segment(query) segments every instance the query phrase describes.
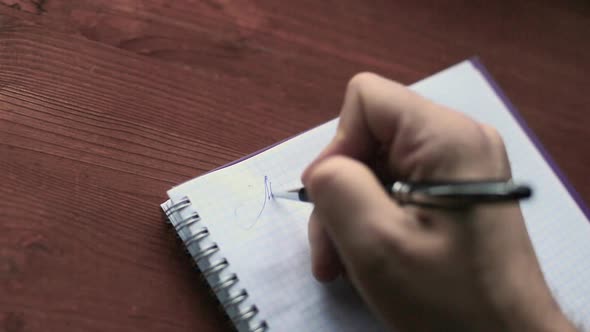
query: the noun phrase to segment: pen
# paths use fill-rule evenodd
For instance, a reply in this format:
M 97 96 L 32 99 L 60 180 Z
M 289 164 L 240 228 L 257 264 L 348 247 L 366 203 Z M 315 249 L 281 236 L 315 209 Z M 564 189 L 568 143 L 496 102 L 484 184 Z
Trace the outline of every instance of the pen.
M 388 184 L 384 184 L 385 191 L 394 199 L 402 204 L 408 204 L 432 206 L 462 206 L 483 203 L 489 203 L 515 201 L 528 198 L 532 196 L 532 190 L 529 186 L 521 184 L 516 184 L 511 181 L 486 180 L 484 181 L 436 181 L 408 182 L 398 181 Z M 305 188 L 300 188 L 274 194 L 275 197 L 306 202 L 311 202 L 310 198 Z

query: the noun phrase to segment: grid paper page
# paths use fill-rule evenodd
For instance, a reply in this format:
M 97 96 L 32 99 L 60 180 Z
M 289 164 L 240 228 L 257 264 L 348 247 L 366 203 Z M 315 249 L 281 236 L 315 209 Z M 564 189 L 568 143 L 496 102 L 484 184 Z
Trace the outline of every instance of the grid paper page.
M 349 284 L 343 281 L 326 286 L 316 282 L 311 275 L 307 233 L 307 220 L 311 211 L 311 204 L 273 199 L 269 192 L 293 188 L 301 185 L 299 178 L 302 171 L 330 140 L 337 126 L 334 120 L 246 160 L 190 181 L 168 192 L 173 202 L 187 195 L 211 233 L 211 237 L 221 248 L 220 254 L 229 261 L 231 271 L 239 275 L 239 287 L 247 289 L 251 301 L 258 306 L 260 317 L 268 322 L 271 331 L 379 331 L 383 328 L 367 310 Z M 549 284 L 562 308 L 575 321 L 590 327 L 590 284 L 584 281 L 590 280 L 590 261 L 583 259 L 590 256 L 590 224 L 550 167 L 480 72 L 469 62 L 464 62 L 411 86 L 414 90 L 437 102 L 466 113 L 477 120 L 495 126 L 500 132 L 505 140 L 515 179 L 531 183 L 535 191 L 535 198 L 521 205 L 534 246 Z
M 326 287 L 313 280 L 310 270 L 307 236 L 307 220 L 311 210 L 311 204 L 270 198 L 270 190 L 277 191 L 302 186 L 299 178 L 302 171 L 321 150 L 335 131 L 336 120 L 275 147 L 268 151 L 233 166 L 219 170 L 173 190 L 172 198 L 188 194 L 193 209 L 197 210 L 212 234 L 211 238 L 220 246 L 222 255 L 229 261 L 231 270 L 238 274 L 241 287 L 245 288 L 258 308 L 260 317 L 267 321 L 272 331 L 297 331 L 304 329 L 312 331 L 357 331 L 369 328 L 372 332 L 382 330 L 379 324 L 366 309 L 349 284 L 341 281 Z

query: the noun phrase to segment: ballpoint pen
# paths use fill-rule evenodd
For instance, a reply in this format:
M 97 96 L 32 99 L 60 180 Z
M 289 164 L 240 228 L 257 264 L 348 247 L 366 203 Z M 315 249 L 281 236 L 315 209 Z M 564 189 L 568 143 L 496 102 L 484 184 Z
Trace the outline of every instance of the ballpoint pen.
M 385 191 L 394 199 L 400 203 L 405 204 L 442 206 L 462 206 L 483 203 L 488 203 L 514 201 L 529 198 L 532 194 L 532 190 L 529 186 L 521 184 L 516 184 L 512 181 L 496 180 L 485 180 L 483 181 L 434 181 L 412 182 L 397 181 L 389 184 L 384 184 Z M 298 188 L 284 192 L 275 193 L 273 197 L 295 200 L 305 202 L 312 202 L 305 188 Z

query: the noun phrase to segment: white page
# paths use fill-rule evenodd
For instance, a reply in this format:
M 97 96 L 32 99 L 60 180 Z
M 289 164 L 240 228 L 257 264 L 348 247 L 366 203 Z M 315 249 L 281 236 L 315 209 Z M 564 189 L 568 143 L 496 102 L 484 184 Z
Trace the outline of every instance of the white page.
M 334 133 L 337 119 L 239 163 L 195 179 L 169 191 L 169 195 L 174 202 L 187 195 L 192 203 L 191 209 L 198 211 L 211 234 L 210 239 L 216 242 L 221 249 L 217 256 L 226 258 L 231 266 L 223 273 L 236 272 L 240 279 L 238 287 L 246 289 L 250 295 L 249 303 L 255 303 L 259 310 L 259 317 L 267 321 L 271 331 L 337 331 L 382 330 L 381 326 L 365 307 L 350 286 L 342 281 L 326 286 L 315 281 L 311 275 L 307 231 L 307 222 L 311 208 L 310 204 L 268 198 L 269 190 L 277 191 L 301 186 L 299 178 L 303 170 L 330 140 Z M 533 184 L 536 197 L 522 205 L 528 229 L 548 282 L 565 312 L 577 322 L 590 326 L 590 282 L 590 260 L 583 258 L 590 257 L 590 223 L 549 166 L 479 71 L 469 62 L 464 62 L 413 85 L 412 89 L 437 102 L 463 112 L 480 121 L 495 126 L 504 138 L 515 178 Z

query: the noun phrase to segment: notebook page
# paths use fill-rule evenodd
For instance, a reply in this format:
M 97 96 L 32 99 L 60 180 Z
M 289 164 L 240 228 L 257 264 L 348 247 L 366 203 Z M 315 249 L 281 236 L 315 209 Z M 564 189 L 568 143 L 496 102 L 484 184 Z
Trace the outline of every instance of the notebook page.
M 315 331 L 357 331 L 368 328 L 379 332 L 380 327 L 348 284 L 342 281 L 326 287 L 314 280 L 310 271 L 309 252 L 307 238 L 307 221 L 312 208 L 310 204 L 272 198 L 269 193 L 301 186 L 300 177 L 302 171 L 321 150 L 335 132 L 336 120 L 324 125 L 233 166 L 212 173 L 173 190 L 171 197 L 188 194 L 194 209 L 198 211 L 204 224 L 209 228 L 212 238 L 221 247 L 221 254 L 230 262 L 230 268 L 240 277 L 240 286 L 246 289 L 259 310 L 260 317 L 266 320 L 271 330 L 282 331 L 308 330 Z
M 316 331 L 339 331 L 380 330 L 381 326 L 370 314 L 350 286 L 342 281 L 327 286 L 317 283 L 311 275 L 307 237 L 307 220 L 312 206 L 308 204 L 274 199 L 269 193 L 301 186 L 299 178 L 302 171 L 330 140 L 337 124 L 334 120 L 239 163 L 190 181 L 171 190 L 169 194 L 173 201 L 187 195 L 210 231 L 211 237 L 221 248 L 220 254 L 229 261 L 232 272 L 237 273 L 240 279 L 240 287 L 247 289 L 253 303 L 257 305 L 260 317 L 268 322 L 271 331 L 311 330 Z M 479 71 L 469 62 L 464 62 L 414 85 L 413 89 L 431 99 L 468 114 L 478 120 L 496 126 L 505 139 L 514 177 L 532 184 L 535 191 L 535 198 L 523 204 L 523 211 L 529 231 L 546 277 L 564 311 L 576 321 L 590 325 L 590 286 L 583 280 L 590 280 L 590 263 L 582 259 L 590 256 L 590 224 L 552 170 Z

